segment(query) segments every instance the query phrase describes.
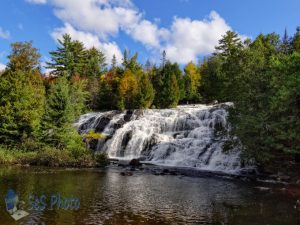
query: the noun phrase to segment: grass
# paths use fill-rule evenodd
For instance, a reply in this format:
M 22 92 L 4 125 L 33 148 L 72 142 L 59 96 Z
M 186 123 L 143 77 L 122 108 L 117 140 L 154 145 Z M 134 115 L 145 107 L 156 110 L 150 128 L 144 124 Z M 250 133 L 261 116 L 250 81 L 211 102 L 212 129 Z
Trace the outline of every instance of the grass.
M 0 164 L 8 164 L 31 165 L 43 166 L 56 167 L 90 167 L 105 166 L 107 163 L 107 158 L 105 154 L 97 154 L 97 156 L 93 154 L 88 150 L 73 150 L 57 149 L 50 147 L 43 147 L 42 149 L 33 151 L 28 150 L 24 150 L 13 148 L 9 148 L 0 145 Z

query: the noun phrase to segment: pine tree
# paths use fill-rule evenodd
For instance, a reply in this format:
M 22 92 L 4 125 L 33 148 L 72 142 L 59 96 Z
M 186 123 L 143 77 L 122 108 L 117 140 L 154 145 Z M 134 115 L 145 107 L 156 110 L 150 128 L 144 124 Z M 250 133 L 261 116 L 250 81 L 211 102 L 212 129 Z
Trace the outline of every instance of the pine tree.
M 300 52 L 300 27 L 297 27 L 297 31 L 294 36 L 292 40 L 291 46 L 292 44 L 292 50 L 295 51 Z
M 238 52 L 243 46 L 241 41 L 236 32 L 231 31 L 227 31 L 225 35 L 219 40 L 219 45 L 215 47 L 216 51 L 218 51 L 214 54 L 218 54 L 224 57 L 227 57 L 232 56 L 238 53 Z
M 68 149 L 73 147 L 77 143 L 80 147 L 80 138 L 75 129 L 72 125 L 75 120 L 75 115 L 74 106 L 72 102 L 71 89 L 69 82 L 65 76 L 60 76 L 62 77 L 57 78 L 55 82 L 51 84 L 51 86 L 47 94 L 46 108 L 42 123 L 41 132 L 41 141 L 47 144 L 60 149 L 66 148 Z
M 117 64 L 117 60 L 115 54 L 114 54 L 112 59 L 111 68 L 114 69 L 116 68 Z
M 62 39 L 63 40 L 58 40 L 59 44 L 59 46 L 56 51 L 54 51 L 50 52 L 51 56 L 51 62 L 46 63 L 48 64 L 47 68 L 53 70 L 51 73 L 57 76 L 67 76 L 68 80 L 69 79 L 73 76 L 77 75 L 81 75 L 85 72 L 83 70 L 86 63 L 86 52 L 82 43 L 78 41 L 73 41 L 70 36 L 71 35 L 65 34 Z
M 176 70 L 173 69 L 177 67 L 174 67 L 170 62 L 166 62 L 165 66 L 159 69 L 153 79 L 153 80 L 155 91 L 154 105 L 159 108 L 168 108 L 177 106 L 178 103 L 180 98 L 180 89 L 176 76 Z
M 144 73 L 141 77 L 140 81 L 139 82 L 137 97 L 137 103 L 136 108 L 148 108 L 152 105 L 154 98 L 154 91 L 153 86 L 150 80 L 148 75 Z
M 0 139 L 1 143 L 18 144 L 25 138 L 33 138 L 36 136 L 39 129 L 40 123 L 44 110 L 45 92 L 39 68 L 39 55 L 38 50 L 32 47 L 32 43 L 28 42 L 23 43 L 20 42 L 12 44 L 12 52 L 8 57 L 10 60 L 7 68 L 0 77 Z
M 290 42 L 289 37 L 287 31 L 287 29 L 285 29 L 284 36 L 283 36 L 281 44 L 280 49 L 282 53 L 287 54 L 290 52 Z
M 86 50 L 85 56 L 86 56 L 85 60 L 86 62 L 83 67 L 83 74 L 79 74 L 86 77 L 98 77 L 102 74 L 104 70 L 106 65 L 105 62 L 105 57 L 103 53 L 94 47 L 93 48 Z

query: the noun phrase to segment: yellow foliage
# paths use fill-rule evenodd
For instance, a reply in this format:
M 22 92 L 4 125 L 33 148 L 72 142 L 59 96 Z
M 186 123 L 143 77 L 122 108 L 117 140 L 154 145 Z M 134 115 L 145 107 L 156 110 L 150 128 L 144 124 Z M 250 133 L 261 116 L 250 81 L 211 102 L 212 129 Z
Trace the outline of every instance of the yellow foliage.
M 93 129 L 91 130 L 87 133 L 82 136 L 89 141 L 92 140 L 96 139 L 97 140 L 106 138 L 105 137 L 105 135 L 101 133 L 99 133 L 95 132 Z

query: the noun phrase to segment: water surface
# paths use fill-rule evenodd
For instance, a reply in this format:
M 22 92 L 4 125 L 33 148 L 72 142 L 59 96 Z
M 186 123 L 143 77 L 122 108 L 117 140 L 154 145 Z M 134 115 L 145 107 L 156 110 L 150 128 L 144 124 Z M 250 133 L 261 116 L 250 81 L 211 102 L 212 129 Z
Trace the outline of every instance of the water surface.
M 217 178 L 199 178 L 166 175 L 162 176 L 156 176 L 150 173 L 140 172 L 134 172 L 132 176 L 120 176 L 120 169 L 111 168 L 107 169 L 92 169 L 88 170 L 62 169 L 28 168 L 5 167 L 0 169 L 0 224 L 47 224 L 51 225 L 76 224 L 147 224 L 151 225 L 160 224 L 193 224 L 230 225 L 295 225 L 300 224 L 300 212 L 294 208 L 295 200 L 282 192 L 272 191 L 260 191 L 255 188 L 256 184 L 228 180 Z M 5 211 L 4 195 L 9 188 L 13 188 L 19 195 L 20 200 L 26 201 L 25 209 L 31 214 L 16 223 Z M 80 199 L 80 210 L 49 209 L 49 198 L 54 193 L 67 197 L 76 197 Z M 48 200 L 46 209 L 42 211 L 36 210 L 29 210 L 30 206 L 28 198 L 31 194 L 38 196 L 45 195 Z

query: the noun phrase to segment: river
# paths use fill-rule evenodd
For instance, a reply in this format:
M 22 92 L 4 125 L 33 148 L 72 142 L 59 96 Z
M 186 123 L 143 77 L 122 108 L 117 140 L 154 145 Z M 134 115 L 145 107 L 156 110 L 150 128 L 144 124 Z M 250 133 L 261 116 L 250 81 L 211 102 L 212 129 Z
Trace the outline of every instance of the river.
M 120 176 L 121 168 L 111 167 L 104 169 L 54 169 L 35 167 L 26 168 L 16 167 L 0 167 L 0 225 L 19 224 L 45 224 L 49 225 L 92 224 L 145 224 L 149 225 L 178 224 L 242 225 L 295 225 L 300 224 L 300 211 L 294 208 L 296 199 L 292 198 L 283 191 L 279 191 L 281 187 L 271 186 L 272 191 L 263 191 L 256 188 L 258 184 L 214 177 L 190 177 L 178 175 L 174 176 L 170 175 L 159 176 L 143 171 L 134 171 L 132 176 Z M 20 200 L 25 202 L 24 209 L 29 215 L 16 222 L 10 216 L 5 209 L 4 197 L 8 189 L 13 189 L 18 195 Z M 80 203 L 79 209 L 62 209 L 55 205 L 50 206 L 53 195 L 66 199 L 78 199 Z M 38 199 L 45 195 L 45 207 L 32 207 L 34 196 Z

